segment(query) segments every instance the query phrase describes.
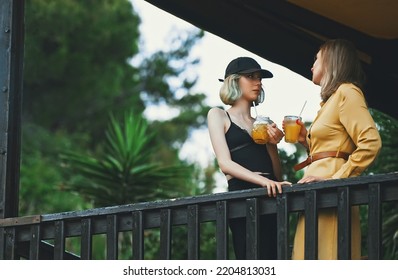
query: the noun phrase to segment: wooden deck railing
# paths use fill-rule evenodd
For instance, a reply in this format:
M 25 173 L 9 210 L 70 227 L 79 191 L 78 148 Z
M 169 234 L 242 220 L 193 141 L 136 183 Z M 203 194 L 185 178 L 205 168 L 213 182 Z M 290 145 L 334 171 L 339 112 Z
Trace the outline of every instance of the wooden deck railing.
M 317 259 L 317 241 L 316 237 L 317 219 L 317 211 L 322 208 L 337 207 L 339 216 L 338 259 L 350 258 L 350 212 L 351 205 L 368 205 L 368 239 L 367 258 L 372 259 L 382 259 L 382 204 L 392 201 L 398 202 L 398 172 L 393 173 L 327 181 L 303 185 L 294 185 L 290 187 L 284 187 L 284 192 L 276 198 L 267 198 L 265 189 L 256 189 L 166 200 L 52 214 L 12 218 L 0 220 L 0 259 L 92 259 L 94 246 L 93 239 L 97 236 L 103 236 L 106 249 L 103 259 L 120 259 L 121 233 L 129 234 L 132 241 L 129 249 L 131 253 L 130 259 L 145 259 L 145 231 L 152 229 L 160 230 L 160 238 L 158 243 L 159 249 L 158 259 L 172 259 L 172 241 L 173 229 L 178 226 L 183 226 L 186 230 L 185 242 L 187 259 L 200 259 L 200 227 L 206 223 L 213 223 L 216 242 L 214 253 L 215 259 L 229 259 L 229 241 L 228 218 L 247 217 L 247 256 L 251 259 L 257 259 L 258 253 L 255 245 L 261 237 L 257 233 L 257 223 L 259 215 L 276 213 L 278 218 L 278 259 L 290 259 L 291 243 L 289 235 L 292 226 L 289 222 L 289 216 L 298 212 L 304 212 L 306 216 L 306 234 L 305 255 L 306 259 Z M 79 239 L 79 252 L 70 252 L 66 245 L 69 238 Z

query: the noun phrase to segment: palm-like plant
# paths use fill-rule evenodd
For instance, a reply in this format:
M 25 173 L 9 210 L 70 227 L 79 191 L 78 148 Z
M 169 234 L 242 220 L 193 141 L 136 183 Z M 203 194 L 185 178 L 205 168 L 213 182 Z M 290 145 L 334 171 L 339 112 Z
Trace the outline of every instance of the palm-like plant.
M 76 191 L 91 201 L 95 207 L 100 207 L 114 205 L 120 205 L 145 201 L 151 201 L 159 199 L 181 196 L 181 191 L 186 181 L 190 179 L 189 174 L 190 167 L 180 163 L 169 165 L 162 164 L 161 158 L 153 162 L 154 155 L 157 151 L 156 134 L 150 131 L 147 122 L 140 116 L 127 112 L 120 124 L 111 113 L 108 129 L 106 131 L 106 141 L 104 147 L 104 152 L 97 156 L 87 155 L 71 152 L 62 155 L 68 164 L 81 178 L 70 184 L 69 189 Z

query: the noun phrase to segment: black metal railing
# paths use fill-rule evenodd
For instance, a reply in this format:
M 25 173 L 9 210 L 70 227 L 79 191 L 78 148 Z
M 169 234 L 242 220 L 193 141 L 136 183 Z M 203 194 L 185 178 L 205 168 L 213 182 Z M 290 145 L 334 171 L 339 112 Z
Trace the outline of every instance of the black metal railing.
M 11 218 L 0 220 L 0 259 L 92 259 L 95 246 L 93 239 L 102 235 L 106 248 L 103 259 L 120 259 L 120 248 L 128 243 L 131 259 L 145 259 L 145 242 L 147 230 L 155 229 L 159 231 L 159 252 L 158 259 L 172 259 L 173 246 L 172 237 L 175 227 L 183 226 L 186 231 L 186 259 L 200 259 L 200 228 L 206 223 L 212 223 L 214 227 L 215 246 L 214 251 L 214 259 L 228 259 L 230 255 L 228 219 L 242 217 L 247 217 L 247 258 L 254 259 L 258 258 L 257 245 L 260 237 L 257 233 L 257 222 L 260 215 L 276 213 L 278 222 L 278 259 L 289 259 L 292 243 L 289 234 L 292 228 L 289 216 L 299 212 L 306 213 L 305 259 L 317 259 L 317 213 L 319 209 L 334 207 L 338 210 L 338 259 L 350 259 L 350 210 L 352 205 L 366 205 L 368 209 L 368 238 L 367 259 L 382 259 L 382 204 L 393 201 L 398 202 L 398 172 L 393 173 L 327 181 L 283 188 L 283 194 L 278 195 L 276 199 L 267 197 L 265 189 L 255 189 L 150 202 L 52 214 Z M 77 252 L 68 250 L 67 241 L 71 238 L 77 238 L 80 245 Z M 121 234 L 127 234 L 131 242 L 123 243 Z

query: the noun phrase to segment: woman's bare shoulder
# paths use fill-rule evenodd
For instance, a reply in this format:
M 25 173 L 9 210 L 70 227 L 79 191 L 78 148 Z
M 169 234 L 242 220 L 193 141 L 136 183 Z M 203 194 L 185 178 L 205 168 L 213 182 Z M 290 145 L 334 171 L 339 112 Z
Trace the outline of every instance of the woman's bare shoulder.
M 208 117 L 222 117 L 226 115 L 225 112 L 227 112 L 223 109 L 219 107 L 215 107 L 211 108 L 208 112 Z

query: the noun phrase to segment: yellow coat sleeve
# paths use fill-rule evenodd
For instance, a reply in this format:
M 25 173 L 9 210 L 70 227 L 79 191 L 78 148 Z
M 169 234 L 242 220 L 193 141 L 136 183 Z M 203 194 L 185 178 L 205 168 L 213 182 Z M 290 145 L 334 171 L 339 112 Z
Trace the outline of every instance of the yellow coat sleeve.
M 368 110 L 363 94 L 358 88 L 353 85 L 345 85 L 340 87 L 337 93 L 338 99 L 338 107 L 339 119 L 356 148 L 352 153 L 347 162 L 340 167 L 332 177 L 334 179 L 358 176 L 371 165 L 377 156 L 382 146 L 381 139 L 373 119 Z

